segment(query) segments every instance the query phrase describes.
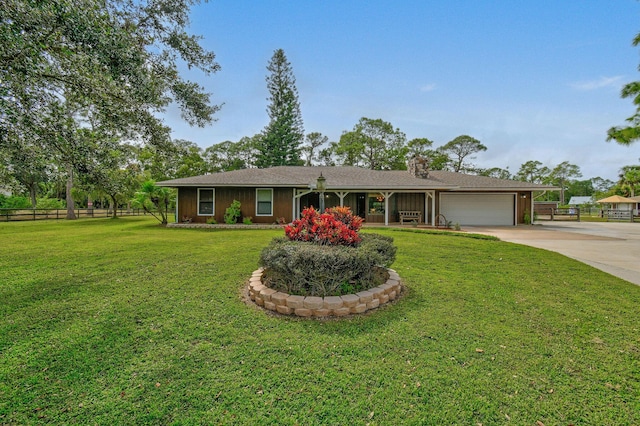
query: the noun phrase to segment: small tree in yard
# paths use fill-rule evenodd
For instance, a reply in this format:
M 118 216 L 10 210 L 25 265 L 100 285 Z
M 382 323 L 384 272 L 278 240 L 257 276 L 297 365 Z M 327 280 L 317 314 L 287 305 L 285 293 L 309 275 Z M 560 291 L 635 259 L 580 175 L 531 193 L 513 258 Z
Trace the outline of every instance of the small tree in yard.
M 146 212 L 150 214 L 159 221 L 162 225 L 166 225 L 168 222 L 168 216 L 169 208 L 173 194 L 171 190 L 167 188 L 156 186 L 154 181 L 147 181 L 142 186 L 141 190 L 136 193 L 132 203 L 135 208 L 142 208 Z

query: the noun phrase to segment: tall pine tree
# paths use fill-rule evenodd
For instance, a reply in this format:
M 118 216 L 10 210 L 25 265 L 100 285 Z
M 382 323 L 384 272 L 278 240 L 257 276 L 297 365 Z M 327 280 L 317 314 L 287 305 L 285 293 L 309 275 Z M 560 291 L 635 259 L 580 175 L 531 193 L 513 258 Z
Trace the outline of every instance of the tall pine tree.
M 270 95 L 268 99 L 270 103 L 267 110 L 270 120 L 269 124 L 264 129 L 258 148 L 256 163 L 257 167 L 262 168 L 284 165 L 300 165 L 300 146 L 304 138 L 304 131 L 295 79 L 291 66 L 282 49 L 278 49 L 274 53 L 267 67 L 270 73 L 266 79 Z

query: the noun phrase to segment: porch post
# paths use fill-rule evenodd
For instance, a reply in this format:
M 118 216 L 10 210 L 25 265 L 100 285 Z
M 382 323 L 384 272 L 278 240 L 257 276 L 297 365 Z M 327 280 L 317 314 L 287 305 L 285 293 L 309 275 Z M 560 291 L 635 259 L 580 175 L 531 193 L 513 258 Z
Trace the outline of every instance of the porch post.
M 435 203 L 435 191 L 432 191 L 431 202 L 431 224 L 432 226 L 436 226 L 436 222 Z
M 434 197 L 434 191 L 430 190 L 429 191 L 425 191 L 425 210 L 424 221 L 426 225 L 428 223 L 427 222 L 430 218 L 431 215 L 431 221 L 430 223 L 432 227 L 434 224 L 434 207 L 433 203 Z M 431 199 L 432 203 L 431 214 L 429 217 L 429 199 Z
M 389 226 L 389 197 L 390 197 L 395 193 L 393 192 L 382 192 L 381 194 L 384 196 L 385 200 L 385 226 Z
M 534 209 L 534 205 L 533 192 L 530 192 L 530 215 L 530 224 L 533 225 L 534 223 L 534 216 L 535 218 Z
M 179 223 L 179 215 L 178 217 L 179 209 L 179 188 L 176 188 L 176 193 L 175 212 L 175 223 Z
M 292 191 L 292 221 L 296 219 L 297 217 L 296 213 L 297 211 L 297 205 L 299 198 L 296 197 L 297 188 L 293 188 Z
M 344 199 L 349 193 L 350 192 L 339 191 L 337 192 L 333 192 L 339 197 L 340 201 L 340 207 L 344 207 Z
M 293 216 L 292 220 L 294 220 L 299 216 L 300 210 L 300 198 L 305 195 L 310 193 L 314 191 L 310 190 L 304 190 L 296 189 L 294 188 Z

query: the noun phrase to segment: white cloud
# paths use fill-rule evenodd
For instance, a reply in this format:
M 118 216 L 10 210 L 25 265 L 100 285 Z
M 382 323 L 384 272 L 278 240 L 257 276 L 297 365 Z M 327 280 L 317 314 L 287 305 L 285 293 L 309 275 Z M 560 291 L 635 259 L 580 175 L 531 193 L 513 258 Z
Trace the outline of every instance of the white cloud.
M 601 77 L 596 80 L 576 82 L 569 85 L 576 90 L 586 91 L 595 90 L 602 88 L 609 87 L 619 87 L 624 76 L 614 76 L 612 77 Z
M 432 84 L 427 84 L 420 87 L 420 91 L 423 92 L 430 92 L 436 89 L 436 84 L 434 83 L 430 83 Z

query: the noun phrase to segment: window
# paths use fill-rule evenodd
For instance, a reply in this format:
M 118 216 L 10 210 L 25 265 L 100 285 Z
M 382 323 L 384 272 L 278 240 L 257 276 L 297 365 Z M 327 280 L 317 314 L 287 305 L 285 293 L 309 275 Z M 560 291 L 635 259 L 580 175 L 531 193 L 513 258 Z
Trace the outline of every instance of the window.
M 383 195 L 378 193 L 368 193 L 369 214 L 371 215 L 380 214 L 384 214 L 385 206 L 385 199 Z
M 197 202 L 198 206 L 198 216 L 213 216 L 215 212 L 214 207 L 214 203 L 215 189 L 198 188 L 198 198 Z
M 273 216 L 273 189 L 256 189 L 256 216 Z

